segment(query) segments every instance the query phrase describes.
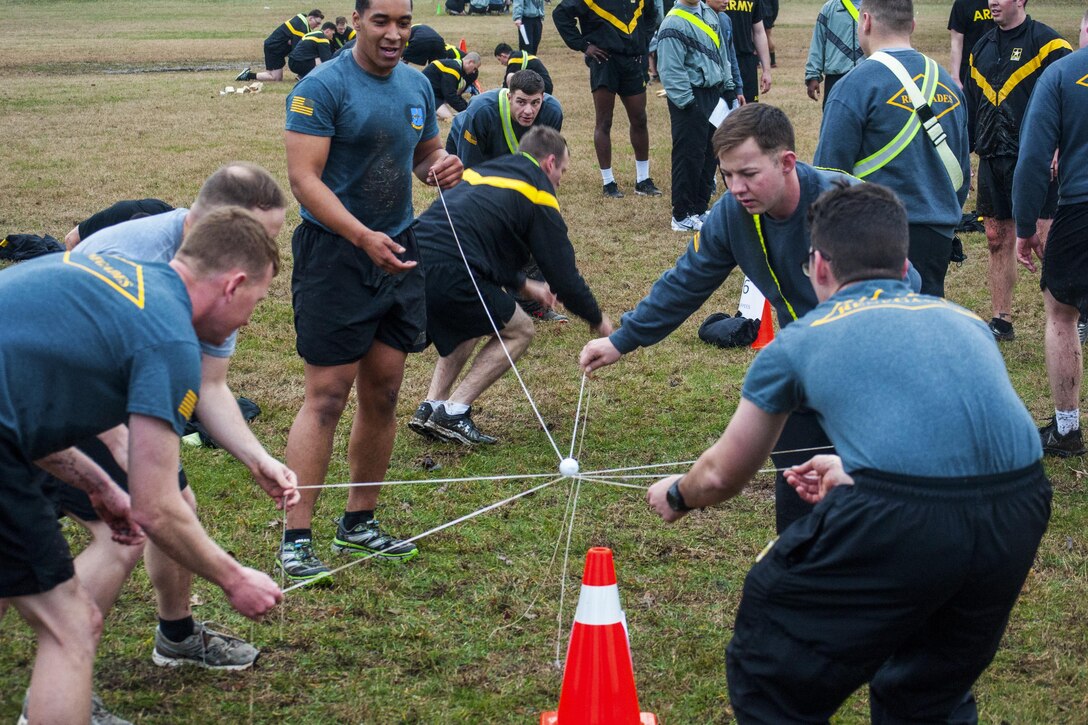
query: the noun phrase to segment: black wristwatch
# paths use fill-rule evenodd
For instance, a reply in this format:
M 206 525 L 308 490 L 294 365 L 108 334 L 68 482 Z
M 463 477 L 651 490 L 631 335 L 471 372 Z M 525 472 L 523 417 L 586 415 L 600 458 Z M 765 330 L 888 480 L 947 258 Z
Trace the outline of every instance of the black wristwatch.
M 669 488 L 666 495 L 666 499 L 669 506 L 674 512 L 687 512 L 693 510 L 686 503 L 679 489 L 679 485 L 683 479 L 682 475 Z

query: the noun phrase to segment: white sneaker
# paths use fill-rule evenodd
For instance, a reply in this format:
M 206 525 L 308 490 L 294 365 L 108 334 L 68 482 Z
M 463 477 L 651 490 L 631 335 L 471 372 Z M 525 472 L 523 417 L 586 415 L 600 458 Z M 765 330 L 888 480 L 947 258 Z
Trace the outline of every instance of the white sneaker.
M 673 231 L 684 232 L 689 232 L 700 231 L 703 222 L 696 216 L 690 216 L 680 220 L 673 218 L 671 221 L 671 227 Z

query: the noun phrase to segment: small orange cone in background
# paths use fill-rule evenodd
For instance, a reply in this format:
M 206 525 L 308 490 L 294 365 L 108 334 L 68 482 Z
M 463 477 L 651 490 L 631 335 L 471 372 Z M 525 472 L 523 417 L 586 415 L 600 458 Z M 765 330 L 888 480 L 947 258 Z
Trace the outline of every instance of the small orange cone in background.
M 541 713 L 540 725 L 657 725 L 656 716 L 651 713 L 640 713 L 627 634 L 625 616 L 620 604 L 611 549 L 593 546 L 587 553 L 583 582 L 569 643 L 558 711 Z
M 459 44 L 459 48 L 462 53 L 468 52 L 466 40 L 462 37 Z
M 775 336 L 772 315 L 772 309 L 769 301 L 764 300 L 764 304 L 757 339 L 752 343 L 751 348 L 755 350 L 759 350 L 767 346 L 773 341 Z

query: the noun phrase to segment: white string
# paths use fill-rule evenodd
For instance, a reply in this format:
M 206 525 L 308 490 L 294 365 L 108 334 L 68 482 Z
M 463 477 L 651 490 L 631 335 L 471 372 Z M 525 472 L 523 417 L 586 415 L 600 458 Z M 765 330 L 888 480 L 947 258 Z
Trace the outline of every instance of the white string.
M 588 389 L 586 393 L 585 412 L 582 427 L 582 437 L 579 443 L 578 455 L 578 459 L 580 461 L 584 445 L 585 434 L 588 426 L 589 410 L 589 406 L 592 389 Z M 583 380 L 583 385 L 586 378 L 584 375 Z
M 605 476 L 609 479 L 658 479 L 673 475 L 679 475 L 687 471 L 677 471 L 675 472 L 659 472 L 640 474 L 616 474 Z M 586 477 L 593 477 L 597 474 L 593 472 L 588 472 L 585 474 L 580 474 Z
M 665 463 L 639 465 L 626 467 L 616 468 L 602 469 L 584 472 L 584 475 L 590 475 L 629 471 L 643 470 L 669 467 L 692 466 L 697 460 L 693 460 Z
M 514 361 L 500 333 L 497 325 L 485 301 L 460 242 L 441 189 L 436 170 L 433 174 L 439 197 L 448 220 L 453 237 L 468 272 L 469 278 L 476 290 L 495 335 L 510 364 L 511 369 L 522 388 L 530 405 L 559 460 L 564 459 L 558 447 L 539 411 L 525 383 L 517 369 Z
M 574 523 L 581 486 L 581 479 L 577 478 L 574 483 L 574 489 L 573 504 L 571 508 L 567 532 L 567 536 L 560 582 L 560 594 L 557 618 L 556 653 L 554 664 L 558 669 L 562 666 L 561 651 L 563 613 L 570 548 Z
M 428 530 L 422 533 L 402 541 L 403 544 L 411 543 L 455 525 L 471 519 L 486 512 L 493 510 L 511 502 L 546 488 L 563 479 L 565 477 L 559 477 L 520 493 L 487 506 L 451 521 Z M 351 567 L 375 557 L 381 555 L 381 552 L 373 552 L 364 556 L 359 557 L 349 563 L 331 570 L 326 576 L 330 576 Z M 313 583 L 313 581 L 303 581 L 282 590 L 284 594 L 301 587 Z
M 578 402 L 574 419 L 574 428 L 572 434 L 570 453 L 569 457 L 574 459 L 574 449 L 577 441 L 577 437 L 582 404 L 586 385 L 587 375 L 583 372 L 579 394 Z
M 653 469 L 669 467 L 688 466 L 694 464 L 696 460 L 668 463 L 648 464 L 625 467 L 594 470 L 584 472 L 584 475 L 589 475 Z M 833 445 L 825 445 L 812 447 L 787 450 L 772 451 L 770 455 L 781 455 L 833 449 Z M 759 472 L 768 472 L 772 471 L 787 470 L 786 469 L 764 469 Z
M 553 548 L 553 552 L 546 571 L 541 580 L 546 581 L 550 576 L 556 561 L 560 545 L 563 541 L 564 527 L 573 497 L 575 487 L 571 484 L 568 491 L 565 509 L 560 521 L 559 531 Z M 498 626 L 490 633 L 489 638 L 494 636 L 497 632 L 514 626 L 519 622 L 526 618 L 542 594 L 543 588 L 538 586 L 537 593 L 525 610 L 518 618 L 507 624 Z
M 536 474 L 523 474 L 501 475 L 482 477 L 471 477 L 436 479 L 422 479 L 376 482 L 352 482 L 328 484 L 301 485 L 296 488 L 301 489 L 343 488 L 358 487 L 429 484 L 483 481 L 500 481 L 522 479 L 535 479 L 551 477 L 555 473 L 540 473 Z
M 611 481 L 606 479 L 587 476 L 579 476 L 580 479 L 592 482 L 618 487 L 631 488 L 641 490 L 648 490 L 649 486 L 642 486 L 633 484 Z

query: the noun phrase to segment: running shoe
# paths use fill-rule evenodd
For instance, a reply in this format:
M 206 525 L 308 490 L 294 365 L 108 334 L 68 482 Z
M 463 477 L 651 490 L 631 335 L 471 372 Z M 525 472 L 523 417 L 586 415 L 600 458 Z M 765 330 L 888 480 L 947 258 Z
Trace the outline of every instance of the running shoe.
M 624 196 L 623 192 L 619 190 L 617 182 L 611 182 L 603 185 L 603 196 L 610 198 L 623 198 Z
M 386 533 L 375 519 L 357 525 L 349 530 L 344 527 L 342 517 L 337 522 L 337 532 L 332 544 L 332 549 L 339 553 L 347 553 L 356 555 L 377 554 L 377 558 L 396 563 L 403 563 L 415 557 L 419 553 L 415 544 L 402 541 Z
M 996 341 L 1001 342 L 1013 341 L 1015 338 L 1015 333 L 1012 323 L 996 318 L 992 318 L 988 326 Z
M 174 667 L 189 664 L 210 669 L 223 670 L 242 670 L 250 668 L 259 656 L 259 651 L 243 639 L 209 629 L 205 622 L 196 622 L 194 633 L 181 642 L 173 642 L 163 635 L 160 629 L 156 629 L 154 648 L 152 658 L 154 663 L 161 667 Z
M 287 578 L 295 582 L 302 582 L 313 583 L 319 580 L 327 580 L 323 583 L 331 583 L 330 571 L 314 553 L 311 538 L 302 538 L 291 542 L 282 542 L 277 562 Z
M 409 420 L 407 424 L 412 431 L 426 438 L 433 439 L 438 437 L 426 428 L 426 424 L 433 411 L 432 405 L 427 402 L 422 402 L 418 407 Z
M 634 188 L 637 195 L 648 196 L 661 196 L 662 192 L 654 183 L 651 177 L 647 177 L 647 178 L 636 183 Z
M 1080 429 L 1072 430 L 1064 435 L 1060 435 L 1057 430 L 1056 419 L 1052 418 L 1048 424 L 1038 429 L 1044 454 L 1063 458 L 1084 455 L 1086 451 Z
M 458 415 L 447 414 L 444 405 L 439 405 L 433 412 L 427 423 L 428 429 L 447 441 L 458 442 L 466 445 L 487 444 L 493 444 L 497 442 L 495 437 L 482 433 L 475 425 L 471 418 L 471 406 L 465 413 Z

